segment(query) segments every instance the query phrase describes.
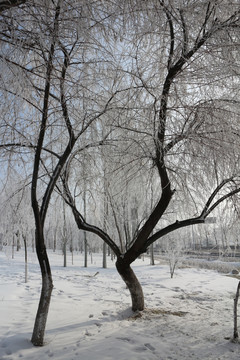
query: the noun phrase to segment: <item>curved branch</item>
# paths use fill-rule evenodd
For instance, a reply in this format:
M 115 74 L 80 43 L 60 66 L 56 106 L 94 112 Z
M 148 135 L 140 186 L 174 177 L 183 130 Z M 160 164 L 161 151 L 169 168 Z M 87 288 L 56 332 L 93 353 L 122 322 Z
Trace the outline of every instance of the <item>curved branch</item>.
M 177 220 L 175 223 L 171 224 L 160 230 L 151 236 L 150 236 L 146 242 L 145 250 L 153 243 L 165 235 L 169 233 L 178 229 L 192 225 L 203 223 L 205 223 L 205 221 L 208 215 L 221 203 L 228 198 L 229 198 L 238 193 L 240 193 L 240 187 L 233 190 L 221 197 L 211 206 L 210 205 L 217 194 L 223 187 L 226 184 L 232 181 L 233 179 L 234 178 L 230 178 L 222 181 L 220 185 L 216 187 L 216 188 L 207 201 L 202 212 L 201 212 L 200 216 L 195 217 L 180 221 Z
M 226 184 L 233 180 L 233 177 L 231 177 L 231 178 L 223 180 L 216 188 L 210 196 L 206 203 L 206 204 L 200 216 L 202 217 L 206 217 L 207 215 L 205 214 L 209 214 L 209 207 L 212 202 L 214 198 L 217 194 L 224 186 Z
M 153 234 L 153 235 L 149 237 L 145 245 L 145 252 L 149 246 L 157 240 L 171 232 L 181 228 L 186 227 L 192 225 L 203 223 L 205 222 L 205 219 L 204 219 L 199 216 L 198 217 L 190 218 L 185 220 L 179 221 L 178 220 L 174 223 L 169 225 Z
M 75 203 L 68 186 L 68 175 L 69 175 L 67 170 L 69 166 L 69 164 L 67 164 L 63 176 L 61 177 L 63 185 L 65 195 L 64 200 L 71 208 L 75 219 L 75 221 L 79 229 L 82 230 L 95 234 L 101 238 L 113 251 L 116 255 L 117 257 L 121 257 L 121 252 L 119 248 L 110 237 L 107 233 L 98 227 L 90 224 L 86 222 L 84 218 L 81 214 L 77 209 Z
M 238 188 L 231 191 L 231 192 L 223 196 L 214 203 L 206 212 L 204 216 L 205 216 L 205 218 L 221 203 L 228 198 L 240 192 L 240 189 Z
M 70 155 L 76 141 L 76 139 L 72 137 L 69 141 L 68 145 L 67 145 L 63 154 L 59 159 L 58 163 L 55 168 L 52 175 L 44 195 L 40 212 L 41 220 L 44 223 L 49 202 L 50 202 L 50 198 L 56 183 L 65 164 L 69 156 Z

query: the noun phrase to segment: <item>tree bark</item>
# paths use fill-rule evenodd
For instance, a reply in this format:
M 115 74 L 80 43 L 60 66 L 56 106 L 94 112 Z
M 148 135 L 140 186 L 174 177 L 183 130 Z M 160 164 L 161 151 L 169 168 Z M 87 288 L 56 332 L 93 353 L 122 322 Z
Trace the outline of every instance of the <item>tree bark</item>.
M 152 266 L 155 265 L 154 257 L 154 253 L 153 244 L 151 244 L 150 249 L 150 263 Z
M 53 285 L 50 266 L 47 254 L 45 247 L 42 249 L 38 249 L 36 246 L 38 259 L 41 268 L 42 278 L 42 287 L 40 299 L 37 314 L 35 320 L 35 322 L 31 341 L 33 345 L 38 346 L 44 346 L 44 336 L 46 325 L 51 296 Z
M 107 268 L 107 245 L 104 241 L 103 244 L 103 268 Z
M 87 235 L 85 230 L 84 232 L 84 267 L 86 267 L 87 269 L 88 265 L 88 248 Z
M 144 297 L 141 284 L 139 282 L 135 274 L 130 265 L 126 263 L 120 258 L 118 258 L 116 263 L 116 267 L 118 271 L 118 272 L 122 278 L 130 292 L 132 303 L 132 309 L 134 312 L 137 311 L 142 311 L 144 308 Z
M 28 262 L 27 255 L 27 244 L 26 235 L 21 236 L 23 237 L 24 245 L 25 261 L 25 283 L 29 282 L 28 281 L 28 264 L 27 260 Z
M 235 341 L 237 340 L 239 336 L 238 332 L 237 323 L 237 307 L 239 298 L 240 286 L 240 281 L 239 281 L 237 289 L 235 298 L 234 299 L 234 332 L 233 337 Z
M 67 267 L 67 246 L 66 239 L 64 239 L 63 248 L 64 261 L 63 266 L 66 267 Z

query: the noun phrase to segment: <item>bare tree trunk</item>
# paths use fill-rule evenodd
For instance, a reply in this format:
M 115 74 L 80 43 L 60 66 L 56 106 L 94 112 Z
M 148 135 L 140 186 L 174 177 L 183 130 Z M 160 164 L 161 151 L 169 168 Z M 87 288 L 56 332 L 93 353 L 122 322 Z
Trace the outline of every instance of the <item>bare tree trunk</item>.
M 19 231 L 18 229 L 16 233 L 17 241 L 17 249 L 16 247 L 17 252 L 21 249 L 20 240 L 20 236 Z
M 87 262 L 88 264 L 88 253 L 87 246 L 88 248 L 87 238 L 86 231 L 84 231 L 84 267 L 87 267 L 88 266 Z
M 67 248 L 66 239 L 64 239 L 63 248 L 64 262 L 63 266 L 66 267 L 67 267 Z
M 65 206 L 65 202 L 63 202 L 63 240 L 62 238 L 63 244 L 63 248 L 64 262 L 63 266 L 66 267 L 67 267 L 67 236 L 66 221 Z
M 233 340 L 237 341 L 239 337 L 237 326 L 237 308 L 239 296 L 240 288 L 240 281 L 239 281 L 237 289 L 235 298 L 234 299 L 234 331 Z
M 151 244 L 150 249 L 150 263 L 151 265 L 155 265 L 154 257 L 154 253 L 153 244 Z
M 119 273 L 126 285 L 130 292 L 132 303 L 132 310 L 135 311 L 142 311 L 144 308 L 144 297 L 141 284 L 139 282 L 134 272 L 130 266 L 131 265 L 127 264 L 120 259 L 118 259 L 116 263 L 116 267 Z
M 56 250 L 57 235 L 57 229 L 55 226 L 54 233 L 54 237 L 53 248 L 53 252 L 57 251 Z
M 24 244 L 25 258 L 25 283 L 29 282 L 28 281 L 28 271 L 27 256 L 27 244 L 26 237 L 25 235 L 21 236 L 23 237 Z
M 42 288 L 39 305 L 36 317 L 32 336 L 31 341 L 34 346 L 43 346 L 44 344 L 44 337 L 47 319 L 51 296 L 53 285 L 52 286 L 52 281 L 48 274 L 45 274 L 42 279 Z
M 14 252 L 15 240 L 15 236 L 13 233 L 12 247 L 12 259 L 14 259 Z
M 107 268 L 107 245 L 104 241 L 103 244 L 103 268 Z
M 37 313 L 34 326 L 31 342 L 36 346 L 44 346 L 44 336 L 46 325 L 48 313 L 53 285 L 51 271 L 49 262 L 45 246 L 40 246 L 36 245 L 37 255 L 41 270 L 42 278 L 42 287 L 40 299 Z M 43 244 L 43 239 L 42 242 Z
M 87 236 L 87 232 L 85 231 L 83 232 L 84 238 L 84 267 L 87 267 L 88 265 L 88 247 Z M 84 218 L 86 219 L 86 186 L 86 180 L 84 176 L 84 184 L 83 201 L 83 206 Z M 85 177 L 85 165 L 83 162 L 84 171 L 83 172 Z
M 107 229 L 107 221 L 106 217 L 108 216 L 108 210 L 107 193 L 106 188 L 107 186 L 105 178 L 104 181 L 104 190 L 105 188 L 104 195 L 104 213 L 103 226 L 103 230 L 106 231 Z M 107 268 L 107 246 L 106 242 L 103 242 L 103 268 Z
M 71 259 L 72 266 L 74 263 L 74 258 L 73 254 L 74 250 L 73 245 L 73 240 L 72 233 L 71 231 L 70 245 Z

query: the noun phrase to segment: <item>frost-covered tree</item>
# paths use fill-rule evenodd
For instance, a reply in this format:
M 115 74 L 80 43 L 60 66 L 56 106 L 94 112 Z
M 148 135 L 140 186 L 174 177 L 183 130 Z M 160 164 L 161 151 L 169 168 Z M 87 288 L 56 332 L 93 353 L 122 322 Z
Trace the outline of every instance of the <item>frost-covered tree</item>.
M 112 173 L 118 171 L 117 188 L 120 189 L 117 202 L 120 202 L 126 189 L 126 178 L 138 197 L 140 193 L 138 187 L 142 188 L 142 194 L 146 193 L 146 181 L 139 180 L 141 171 L 147 176 L 154 167 L 154 204 L 147 214 L 138 207 L 139 223 L 126 250 L 108 233 L 101 228 L 90 224 L 76 207 L 71 192 L 71 171 L 68 167 L 65 174 L 65 190 L 79 228 L 97 234 L 110 246 L 117 256 L 117 269 L 130 290 L 133 310 L 141 310 L 145 307 L 142 289 L 131 267 L 131 263 L 157 240 L 173 231 L 191 225 L 204 223 L 206 218 L 225 200 L 235 196 L 239 191 L 239 156 L 238 71 L 239 61 L 237 56 L 240 25 L 240 11 L 238 2 L 216 1 L 153 1 L 143 2 L 125 1 L 116 5 L 115 14 L 119 14 L 116 23 L 116 41 L 115 52 L 122 78 L 118 86 L 121 91 L 121 96 L 115 98 L 116 116 L 111 128 L 114 128 L 113 143 L 108 149 L 108 158 L 112 164 Z M 142 196 L 141 201 L 150 200 L 150 190 L 147 195 Z M 120 213 L 114 214 L 119 222 Z M 109 175 L 109 185 L 113 178 Z
M 31 200 L 35 221 L 36 250 L 42 274 L 42 290 L 31 342 L 36 345 L 43 345 L 45 329 L 53 285 L 51 271 L 45 244 L 44 233 L 45 220 L 51 197 L 62 169 L 76 144 L 82 149 L 91 146 L 92 138 L 86 135 L 91 133 L 91 129 L 108 110 L 115 94 L 112 84 L 114 80 L 109 74 L 108 88 L 106 86 L 106 64 L 110 64 L 107 69 L 111 72 L 111 61 L 101 41 L 101 32 L 103 37 L 107 36 L 103 25 L 106 18 L 106 13 L 99 2 L 65 2 L 60 0 L 56 2 L 34 1 L 30 6 L 26 6 L 5 12 L 1 22 L 3 44 L 1 56 L 1 66 L 4 71 L 4 75 L 1 80 L 1 95 L 5 103 L 13 105 L 7 107 L 3 105 L 3 122 L 1 138 L 1 147 L 4 153 L 11 149 L 10 154 L 16 151 L 21 152 L 22 159 L 27 160 L 27 154 L 22 153 L 24 148 L 30 151 L 29 155 L 32 165 Z M 95 136 L 94 143 L 98 142 L 103 140 Z
M 130 265 L 157 240 L 171 232 L 190 225 L 202 223 L 223 201 L 231 198 L 239 192 L 239 168 L 238 55 L 240 12 L 238 1 L 198 1 L 192 0 L 170 1 L 87 1 L 79 2 L 74 0 L 50 2 L 36 0 L 2 12 L 1 25 L 2 48 L 1 53 L 1 112 L 1 148 L 4 154 L 29 160 L 27 170 L 32 169 L 31 195 L 36 227 L 36 247 L 42 273 L 42 291 L 32 339 L 34 345 L 42 345 L 53 283 L 45 245 L 44 232 L 46 216 L 54 189 L 62 193 L 72 210 L 79 229 L 97 235 L 111 248 L 117 258 L 116 267 L 131 293 L 133 310 L 143 310 L 144 298 L 141 286 Z M 81 197 L 75 196 L 74 190 L 85 194 L 84 182 L 76 187 L 76 169 L 81 175 L 82 167 L 81 156 L 88 154 L 88 171 L 103 190 L 107 181 L 109 230 L 104 222 L 95 224 L 87 212 L 95 213 L 98 220 L 104 219 L 101 215 L 103 200 L 93 188 L 88 190 L 86 215 L 83 210 Z M 104 157 L 105 172 L 98 149 L 106 146 Z M 64 193 L 58 180 L 61 175 L 64 186 Z

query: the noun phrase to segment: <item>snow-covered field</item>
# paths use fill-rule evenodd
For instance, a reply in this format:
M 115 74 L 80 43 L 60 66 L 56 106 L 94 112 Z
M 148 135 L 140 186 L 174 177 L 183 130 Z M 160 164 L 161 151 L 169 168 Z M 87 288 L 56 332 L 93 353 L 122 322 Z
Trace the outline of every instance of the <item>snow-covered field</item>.
M 233 333 L 233 299 L 238 284 L 237 280 L 211 270 L 188 268 L 176 270 L 174 278 L 170 279 L 169 266 L 160 264 L 155 266 L 149 266 L 149 259 L 138 260 L 133 266 L 143 286 L 147 309 L 134 318 L 130 308 L 130 297 L 112 262 L 108 260 L 108 269 L 101 269 L 101 255 L 93 255 L 93 263 L 87 268 L 83 268 L 83 258 L 81 254 L 74 256 L 74 265 L 70 264 L 64 269 L 62 255 L 49 251 L 54 281 L 54 288 L 47 325 L 44 347 L 33 347 L 30 340 L 39 299 L 40 283 L 39 267 L 34 253 L 29 252 L 29 283 L 24 283 L 24 255 L 22 251 L 15 253 L 15 259 L 11 258 L 10 249 L 4 249 L 0 254 L 0 360 L 44 360 L 49 358 L 63 360 L 159 360 L 218 359 L 235 360 L 240 358 L 240 344 L 232 343 L 229 339 Z

